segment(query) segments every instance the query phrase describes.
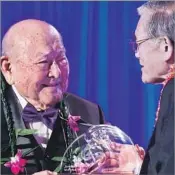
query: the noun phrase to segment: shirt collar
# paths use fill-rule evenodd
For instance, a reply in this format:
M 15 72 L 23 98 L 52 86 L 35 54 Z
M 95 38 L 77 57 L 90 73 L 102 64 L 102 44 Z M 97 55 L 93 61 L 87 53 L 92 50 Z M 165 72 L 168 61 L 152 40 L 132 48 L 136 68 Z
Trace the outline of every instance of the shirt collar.
M 12 88 L 16 95 L 23 109 L 24 109 L 24 108 L 27 104 L 28 103 L 25 99 L 25 98 L 21 96 L 14 85 L 12 85 Z

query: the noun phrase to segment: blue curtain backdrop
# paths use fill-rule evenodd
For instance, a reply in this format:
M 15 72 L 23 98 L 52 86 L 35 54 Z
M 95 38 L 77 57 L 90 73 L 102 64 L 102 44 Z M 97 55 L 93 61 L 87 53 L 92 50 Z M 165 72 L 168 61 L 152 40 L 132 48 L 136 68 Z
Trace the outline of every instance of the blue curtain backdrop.
M 67 2 L 57 1 L 41 2 L 2 2 L 2 13 L 1 35 L 2 37 L 10 26 L 18 21 L 30 18 L 40 19 L 52 24 L 61 32 L 63 38 L 71 68 L 69 91 L 99 104 L 103 110 L 107 121 L 119 127 L 129 135 L 133 139 L 134 143 L 137 143 L 144 147 L 146 147 L 153 129 L 154 121 L 158 98 L 159 98 L 160 86 L 146 85 L 142 83 L 140 67 L 138 61 L 135 57 L 129 42 L 133 37 L 138 18 L 136 8 L 140 6 L 143 2 L 127 2 L 122 1 L 114 2 Z

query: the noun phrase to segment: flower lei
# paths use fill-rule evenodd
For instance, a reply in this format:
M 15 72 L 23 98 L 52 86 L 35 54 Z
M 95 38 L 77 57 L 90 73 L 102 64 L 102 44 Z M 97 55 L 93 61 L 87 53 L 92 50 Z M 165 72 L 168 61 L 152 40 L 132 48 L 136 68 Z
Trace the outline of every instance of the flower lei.
M 77 121 L 81 119 L 81 117 L 79 116 L 72 116 L 69 111 L 68 107 L 65 103 L 65 102 L 64 98 L 60 104 L 60 107 L 59 116 L 62 120 L 61 121 L 61 125 L 63 132 L 64 139 L 66 144 L 66 150 L 73 141 L 75 139 L 73 133 L 74 132 L 77 138 L 77 133 L 75 132 L 79 131 L 79 130 L 78 126 Z M 73 151 L 71 148 L 66 156 L 66 160 L 64 166 L 71 166 L 73 162 Z M 57 172 L 63 171 L 63 168 L 65 167 L 59 167 L 62 168 L 58 171 L 57 169 Z M 55 159 L 55 158 L 56 157 L 52 158 Z
M 23 173 L 25 169 L 25 165 L 27 164 L 27 160 L 22 158 L 24 154 L 22 154 L 22 150 L 18 149 L 16 155 L 11 157 L 10 156 L 10 161 L 6 161 L 9 160 L 9 159 L 5 159 L 6 163 L 4 163 L 4 166 L 10 168 L 12 173 L 15 175 L 17 175 L 21 172 Z M 73 116 L 69 114 L 67 120 L 64 120 L 67 122 L 67 126 L 73 131 L 75 132 L 79 131 L 79 129 L 77 121 L 80 120 L 81 117 L 79 116 Z M 17 129 L 16 132 L 16 138 L 19 135 L 27 135 L 36 134 L 37 132 L 36 130 L 26 129 Z M 70 130 L 66 132 L 67 136 L 67 140 L 64 141 L 68 144 L 67 146 L 69 146 L 70 143 L 69 142 L 71 132 Z M 71 159 L 72 153 L 70 152 L 67 158 L 68 161 L 67 164 L 71 164 Z M 33 149 L 30 150 L 33 151 Z M 62 119 L 64 119 L 63 117 Z M 35 147 L 34 149 L 36 149 Z M 3 164 L 3 161 L 2 162 Z
M 163 91 L 165 87 L 170 80 L 174 78 L 175 74 L 175 69 L 174 64 L 170 69 L 170 73 L 169 74 L 163 83 L 163 86 L 160 93 L 160 98 L 159 99 L 157 111 L 156 110 L 155 124 L 156 125 L 158 119 L 160 108 L 160 104 Z
M 26 163 L 27 165 L 27 160 L 22 158 L 23 157 L 31 152 L 37 148 L 39 146 L 35 146 L 37 147 L 31 149 L 31 150 L 24 153 L 23 154 L 21 149 L 18 149 L 16 155 L 13 155 L 12 153 L 12 157 L 8 158 L 1 158 L 1 164 L 4 164 L 4 166 L 10 168 L 12 173 L 15 175 L 17 175 L 21 172 L 24 172 L 25 168 Z M 15 131 L 16 139 L 19 136 L 25 136 L 33 134 L 36 134 L 37 132 L 37 130 L 29 129 L 17 129 L 13 131 Z
M 81 117 L 79 116 L 74 116 L 70 114 L 68 109 L 66 105 L 65 105 L 63 100 L 60 104 L 59 116 L 62 120 L 61 119 L 61 124 L 63 131 L 65 141 L 66 145 L 66 149 L 70 144 L 74 139 L 72 131 L 76 133 L 79 129 L 77 121 L 81 119 Z M 27 165 L 27 160 L 23 159 L 22 157 L 23 157 L 31 152 L 39 146 L 39 145 L 34 148 L 32 148 L 29 152 L 25 153 L 22 153 L 22 150 L 18 149 L 16 154 L 12 152 L 12 156 L 9 158 L 1 158 L 0 162 L 6 167 L 11 169 L 11 171 L 14 175 L 18 175 L 21 171 L 23 173 L 25 169 L 26 163 Z M 15 137 L 9 142 L 14 143 L 16 143 L 16 140 L 18 136 L 22 136 L 36 134 L 37 132 L 37 130 L 29 129 L 14 129 L 13 128 Z M 70 152 L 66 158 L 68 161 L 67 160 L 67 165 L 71 165 L 72 161 L 72 152 Z
M 66 150 L 74 140 L 78 137 L 77 133 L 79 130 L 78 123 L 76 123 L 80 120 L 79 124 L 81 124 L 85 126 L 90 127 L 93 125 L 91 124 L 90 124 L 79 116 L 74 116 L 70 114 L 68 107 L 69 106 L 65 104 L 66 102 L 64 97 L 64 100 L 61 102 L 60 107 L 59 116 L 61 120 L 61 125 L 63 132 L 64 139 L 66 144 Z M 54 172 L 61 173 L 75 173 L 75 169 L 71 169 L 71 168 L 74 164 L 74 157 L 80 149 L 80 143 L 78 143 L 77 147 L 74 151 L 73 148 L 69 148 L 69 149 L 67 152 L 65 157 L 64 156 L 62 157 L 53 157 L 52 160 L 58 162 L 58 165 L 54 171 Z M 65 158 L 63 159 L 63 157 Z
M 21 172 L 24 172 L 25 166 L 27 162 L 27 160 L 23 159 L 22 158 L 22 150 L 18 150 L 16 155 L 15 156 L 10 158 L 11 160 L 5 163 L 4 166 L 7 167 L 11 168 L 11 172 L 15 175 L 17 175 Z

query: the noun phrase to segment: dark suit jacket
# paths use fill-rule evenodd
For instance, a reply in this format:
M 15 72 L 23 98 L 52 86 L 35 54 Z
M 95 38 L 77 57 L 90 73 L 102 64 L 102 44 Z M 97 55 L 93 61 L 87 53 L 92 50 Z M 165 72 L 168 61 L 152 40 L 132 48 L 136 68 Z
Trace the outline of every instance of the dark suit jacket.
M 59 156 L 63 156 L 66 146 L 64 142 L 62 130 L 60 124 L 60 118 L 58 117 L 56 121 L 56 126 L 53 130 L 50 140 L 48 142 L 47 147 L 45 150 L 40 146 L 24 158 L 28 160 L 28 162 L 26 166 L 27 170 L 27 174 L 32 174 L 32 173 L 47 169 L 48 170 L 54 170 L 58 166 L 58 162 L 52 161 L 52 157 Z M 101 110 L 99 106 L 79 97 L 69 93 L 66 93 L 66 103 L 68 106 L 71 115 L 80 116 L 86 122 L 92 124 L 102 124 L 104 123 L 103 119 L 103 115 Z M 21 117 L 22 108 L 16 96 L 11 87 L 8 88 L 7 95 L 8 101 L 13 115 L 14 123 L 15 128 L 25 128 L 25 125 Z M 10 157 L 10 151 L 8 143 L 9 143 L 9 139 L 6 118 L 5 120 L 3 108 L 1 111 L 1 134 L 2 132 L 1 145 L 2 149 L 1 151 L 2 157 Z M 25 152 L 38 145 L 33 135 L 29 135 L 31 136 L 19 137 L 17 140 L 17 148 Z M 1 174 L 11 174 L 10 169 L 5 167 L 2 164 Z M 80 131 L 78 131 L 78 135 L 79 135 L 86 131 L 88 128 L 87 126 L 79 125 Z
M 174 79 L 171 79 L 166 85 L 164 88 L 162 95 L 160 104 L 160 108 L 158 120 L 152 136 L 147 150 L 145 158 L 142 165 L 141 172 L 140 174 L 157 175 L 174 175 Z

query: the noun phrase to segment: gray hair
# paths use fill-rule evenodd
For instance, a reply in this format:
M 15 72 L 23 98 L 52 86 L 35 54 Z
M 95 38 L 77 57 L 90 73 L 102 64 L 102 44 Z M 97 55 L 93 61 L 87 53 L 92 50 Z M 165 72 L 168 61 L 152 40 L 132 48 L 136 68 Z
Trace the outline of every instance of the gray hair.
M 175 2 L 173 1 L 153 1 L 153 0 L 147 2 L 140 7 L 138 8 L 138 12 L 141 16 L 146 13 L 149 13 L 150 15 L 150 16 L 147 27 L 148 35 L 150 37 L 154 37 L 167 36 L 173 43 L 174 45 L 175 39 Z

